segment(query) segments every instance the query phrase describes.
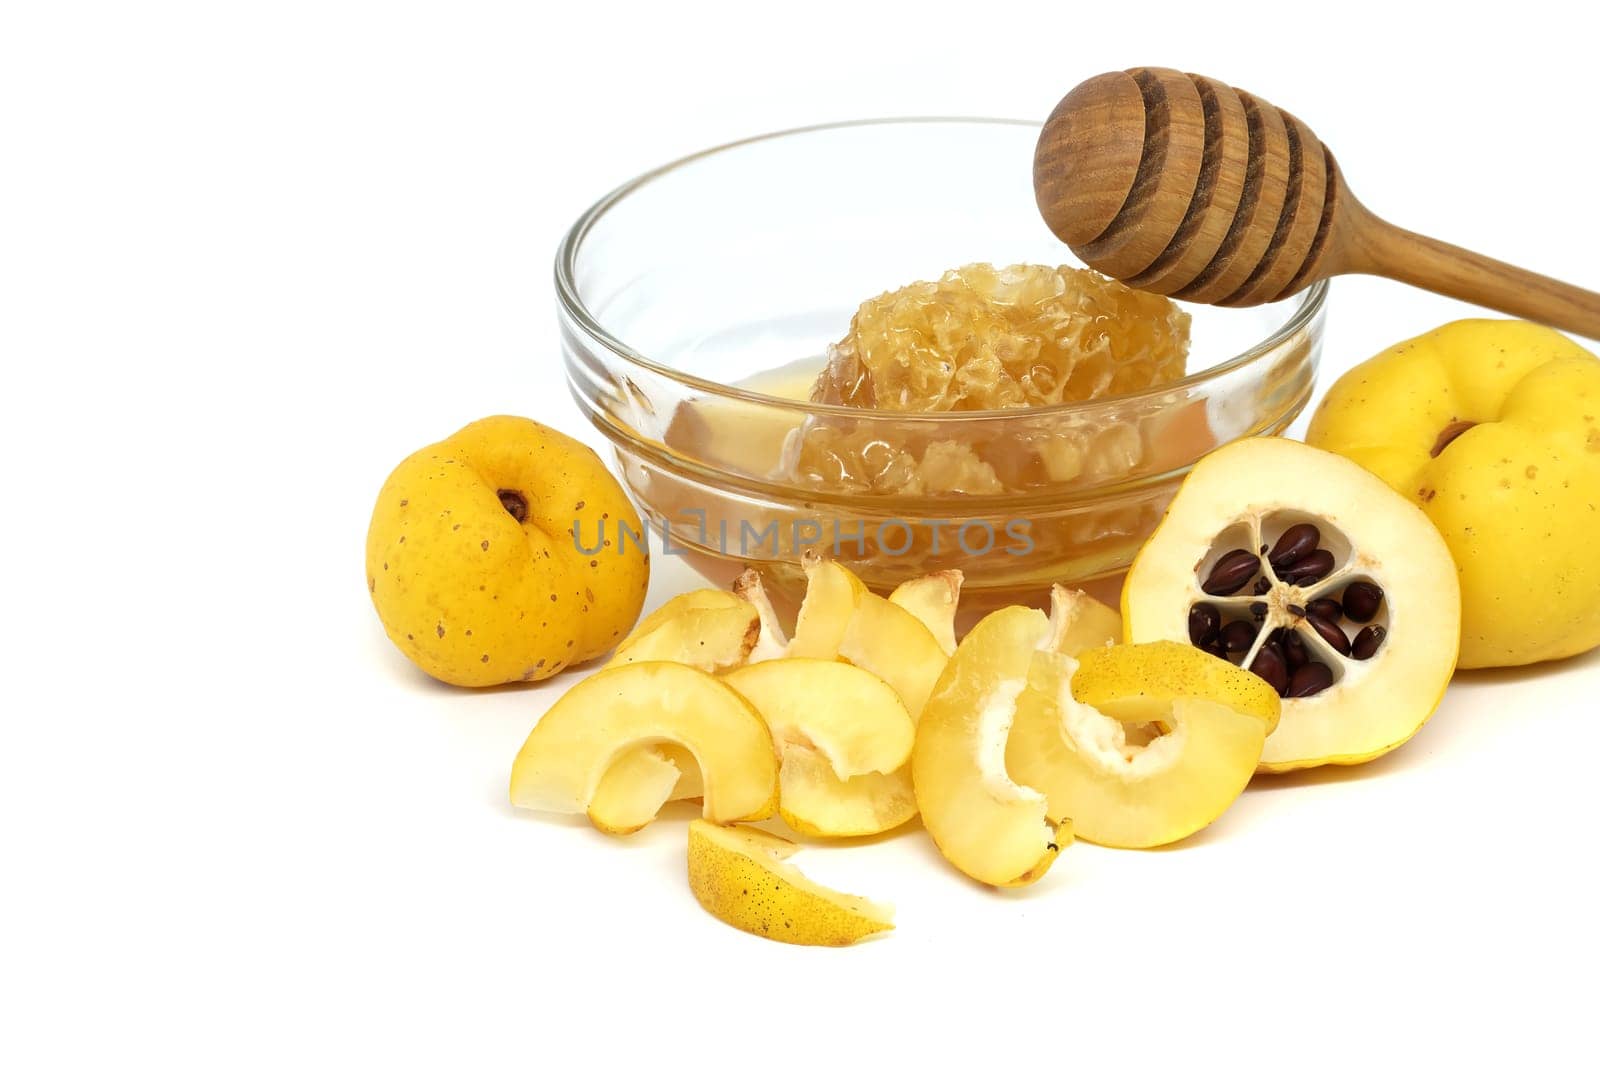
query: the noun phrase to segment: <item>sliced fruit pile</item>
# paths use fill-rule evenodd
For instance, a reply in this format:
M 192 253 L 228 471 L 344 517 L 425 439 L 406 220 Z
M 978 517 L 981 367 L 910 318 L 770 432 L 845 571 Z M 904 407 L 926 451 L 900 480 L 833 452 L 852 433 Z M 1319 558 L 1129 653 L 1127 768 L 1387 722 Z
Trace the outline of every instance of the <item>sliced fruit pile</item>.
M 1050 613 L 1016 606 L 989 615 L 957 647 L 954 632 L 960 573 L 929 574 L 880 598 L 838 562 L 806 559 L 807 590 L 790 637 L 784 633 L 755 573 L 746 573 L 731 592 L 701 591 L 678 597 L 647 618 L 601 670 L 569 690 L 534 728 L 512 768 L 512 800 L 517 806 L 583 814 L 606 833 L 635 832 L 674 799 L 699 798 L 703 817 L 691 827 L 690 878 L 694 894 L 710 912 L 738 928 L 790 942 L 841 945 L 890 927 L 887 908 L 814 885 L 785 863 L 795 844 L 754 829 L 720 827 L 778 815 L 794 832 L 815 837 L 873 836 L 907 823 L 918 811 L 940 851 L 961 871 L 985 883 L 1015 887 L 1040 877 L 1075 834 L 1112 847 L 1154 847 L 1189 835 L 1217 818 L 1248 783 L 1279 713 L 1279 698 L 1267 682 L 1204 651 L 1177 642 L 1117 647 L 1121 617 L 1083 593 L 1054 589 Z

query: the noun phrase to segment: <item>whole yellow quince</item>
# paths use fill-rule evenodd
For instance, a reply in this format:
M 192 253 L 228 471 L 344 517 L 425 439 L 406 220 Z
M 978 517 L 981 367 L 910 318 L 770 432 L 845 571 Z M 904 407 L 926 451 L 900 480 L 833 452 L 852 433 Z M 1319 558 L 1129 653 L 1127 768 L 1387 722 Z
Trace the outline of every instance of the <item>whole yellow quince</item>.
M 1457 564 L 1462 594 L 1461 668 L 1517 665 L 1572 656 L 1600 645 L 1600 552 L 1593 541 L 1600 526 L 1600 359 L 1553 330 L 1523 321 L 1463 320 L 1396 345 L 1348 372 L 1331 388 L 1311 422 L 1306 442 L 1355 460 L 1417 503 L 1441 531 Z
M 378 495 L 367 537 L 366 578 L 374 605 L 390 639 L 422 670 L 449 684 L 473 687 L 542 679 L 604 654 L 619 643 L 637 618 L 648 586 L 648 554 L 641 520 L 620 486 L 591 448 L 527 418 L 498 416 L 476 421 L 445 440 L 414 453 L 394 470 Z

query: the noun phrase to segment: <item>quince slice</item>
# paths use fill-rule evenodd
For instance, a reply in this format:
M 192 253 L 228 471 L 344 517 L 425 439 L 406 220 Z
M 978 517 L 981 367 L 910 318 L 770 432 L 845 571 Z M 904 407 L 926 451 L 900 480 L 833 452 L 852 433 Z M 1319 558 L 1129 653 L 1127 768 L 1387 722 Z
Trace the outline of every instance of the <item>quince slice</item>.
M 623 835 L 636 831 L 653 820 L 663 805 L 669 801 L 702 798 L 704 787 L 698 764 L 688 750 L 674 743 L 635 747 L 618 754 L 601 778 L 587 809 L 590 820 L 598 828 L 610 834 Z
M 719 823 L 762 819 L 774 813 L 777 803 L 777 763 L 771 734 L 761 716 L 729 686 L 691 666 L 669 662 L 641 662 L 596 672 L 567 691 L 536 724 L 516 758 L 511 771 L 510 798 L 516 807 L 560 813 L 590 812 L 600 784 L 619 757 L 637 749 L 671 744 L 689 751 L 700 768 L 704 786 L 703 816 Z M 624 790 L 621 783 L 608 789 L 602 814 L 604 831 L 627 832 L 648 822 L 671 793 L 660 764 L 634 766 L 627 777 L 639 791 Z
M 1033 656 L 1027 688 L 1020 694 L 1005 757 L 1011 778 L 1046 795 L 1051 818 L 1070 817 L 1077 837 L 1108 846 L 1138 848 L 1159 846 L 1186 837 L 1214 821 L 1247 786 L 1280 712 L 1279 695 L 1262 679 L 1194 647 L 1171 642 L 1086 649 L 1078 659 L 1045 650 Z
M 641 661 L 678 661 L 712 673 L 747 661 L 760 636 L 760 620 L 754 605 L 732 592 L 706 588 L 678 595 L 647 616 L 622 642 L 603 668 L 613 668 Z
M 844 946 L 894 927 L 892 907 L 820 886 L 783 861 L 798 850 L 794 843 L 752 827 L 724 827 L 702 819 L 690 824 L 687 863 L 690 886 L 695 897 L 709 913 L 733 927 L 774 940 L 801 945 Z
M 938 681 L 919 722 L 912 759 L 915 796 L 926 827 L 946 859 L 975 880 L 998 886 L 1018 886 L 1040 878 L 1072 838 L 1071 822 L 1051 813 L 1046 795 L 1012 780 L 1006 769 L 1006 749 L 1019 697 L 1026 688 L 1033 657 L 1053 636 L 1049 619 L 1039 610 L 1019 606 L 1004 608 L 982 619 L 960 644 Z
M 758 620 L 758 635 L 754 646 L 746 657 L 746 662 L 752 664 L 786 656 L 788 652 L 788 640 L 774 608 L 766 592 L 759 572 L 747 567 L 733 583 L 733 594 L 747 602 L 755 609 Z
M 787 653 L 794 657 L 831 659 L 839 657 L 880 677 L 897 692 L 914 721 L 918 718 L 949 657 L 940 647 L 939 639 L 911 613 L 868 590 L 861 581 L 839 562 L 808 554 L 803 561 L 808 583 Z
M 758 710 L 773 734 L 780 760 L 779 813 L 793 828 L 816 836 L 867 836 L 898 826 L 916 813 L 909 781 L 894 773 L 910 758 L 915 726 L 900 699 L 888 684 L 861 668 L 838 661 L 785 658 L 742 667 L 722 679 Z
M 1108 647 L 1121 641 L 1123 622 L 1119 613 L 1080 590 L 1071 590 L 1058 585 L 1052 587 L 1050 617 L 1052 629 L 1048 642 L 1050 649 L 1064 655 L 1076 656 L 1086 650 Z
M 923 623 L 934 636 L 946 656 L 953 654 L 956 648 L 955 621 L 963 575 L 960 570 L 952 569 L 935 572 L 903 582 L 890 593 L 889 602 L 901 608 Z

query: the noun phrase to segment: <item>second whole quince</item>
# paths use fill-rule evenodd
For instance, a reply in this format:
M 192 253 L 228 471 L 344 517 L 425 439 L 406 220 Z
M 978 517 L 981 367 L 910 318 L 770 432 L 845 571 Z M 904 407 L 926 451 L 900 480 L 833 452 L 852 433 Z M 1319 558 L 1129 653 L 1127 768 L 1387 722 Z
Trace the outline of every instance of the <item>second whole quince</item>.
M 1460 668 L 1511 666 L 1570 657 L 1600 645 L 1600 553 L 1592 542 L 1600 521 L 1600 359 L 1552 329 L 1522 321 L 1463 320 L 1398 344 L 1350 371 L 1331 388 L 1310 424 L 1306 442 L 1356 461 L 1420 506 L 1445 538 L 1458 568 L 1462 600 Z

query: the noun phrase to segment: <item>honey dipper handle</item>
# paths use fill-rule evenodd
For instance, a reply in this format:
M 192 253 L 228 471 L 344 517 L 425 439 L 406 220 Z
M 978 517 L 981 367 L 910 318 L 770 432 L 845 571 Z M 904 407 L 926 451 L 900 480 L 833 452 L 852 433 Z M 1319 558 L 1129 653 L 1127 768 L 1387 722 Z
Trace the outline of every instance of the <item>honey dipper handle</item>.
M 1376 274 L 1593 339 L 1600 339 L 1600 293 L 1589 291 L 1392 225 L 1357 207 L 1358 218 L 1345 232 L 1341 271 Z

